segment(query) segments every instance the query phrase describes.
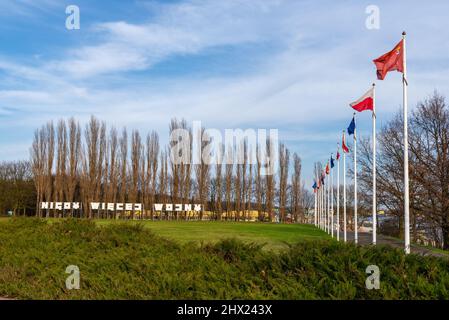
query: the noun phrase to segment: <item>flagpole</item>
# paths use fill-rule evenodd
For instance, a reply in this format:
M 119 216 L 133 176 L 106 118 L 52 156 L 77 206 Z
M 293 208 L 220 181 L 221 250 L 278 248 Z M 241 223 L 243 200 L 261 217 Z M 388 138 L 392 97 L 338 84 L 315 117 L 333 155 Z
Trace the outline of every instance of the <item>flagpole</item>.
M 317 216 L 317 195 L 318 191 L 316 187 L 315 186 L 314 193 L 314 225 L 316 228 Z
M 324 180 L 323 191 L 323 230 L 326 231 L 326 209 L 327 201 L 326 203 L 327 196 L 327 192 L 326 187 L 327 189 L 326 175 L 324 171 L 324 175 L 323 182 Z
M 404 139 L 404 213 L 405 249 L 405 253 L 408 254 L 410 253 L 410 231 L 409 224 L 410 226 L 409 217 L 409 183 L 408 160 L 408 129 L 407 90 L 408 85 L 407 81 L 406 64 L 406 34 L 405 30 L 402 34 L 403 40 L 403 103 Z
M 323 230 L 323 186 L 321 183 L 320 190 L 320 229 Z M 321 171 L 320 173 L 320 184 L 321 182 Z
M 319 192 L 318 199 L 318 226 L 321 230 L 321 195 L 322 191 L 321 184 L 321 178 L 320 173 L 318 173 L 320 184 Z
M 340 181 L 340 160 L 338 156 L 337 163 L 337 218 L 336 216 L 337 222 L 337 241 L 341 240 L 340 239 L 339 232 L 340 234 L 340 227 L 339 208 L 339 203 L 340 197 L 339 199 Z M 337 157 L 339 153 L 338 149 L 340 148 L 337 148 Z
M 324 219 L 324 197 L 325 187 L 323 183 L 322 183 L 321 188 L 321 196 L 320 194 L 321 202 L 320 219 L 320 227 L 323 231 L 324 227 L 323 223 Z M 322 179 L 322 170 L 320 173 L 320 179 Z M 323 180 L 321 181 L 323 182 Z
M 315 202 L 314 219 L 314 225 L 316 228 L 317 224 L 317 199 L 319 190 L 318 187 L 318 182 L 316 172 L 316 165 L 315 167 L 314 173 L 315 177 Z
M 321 179 L 322 174 L 320 169 L 320 202 L 320 229 L 323 230 L 323 185 Z
M 347 242 L 347 223 L 346 204 L 346 160 L 345 162 L 346 156 L 346 152 L 343 152 L 343 224 L 344 224 L 343 228 L 344 242 Z M 344 129 L 343 132 L 343 138 L 345 134 L 345 133 Z
M 322 199 L 321 222 L 321 227 L 324 232 L 325 230 L 325 223 L 324 225 L 325 217 L 325 191 L 326 193 L 325 186 L 325 179 L 322 179 L 323 184 L 322 185 L 322 193 L 321 197 Z M 321 174 L 322 176 L 322 171 Z
M 358 242 L 358 229 L 357 204 L 357 156 L 356 158 L 357 153 L 357 149 L 356 126 L 356 115 L 354 112 L 354 122 L 355 126 L 354 131 L 354 179 L 354 243 L 357 244 Z
M 320 228 L 320 223 L 321 223 L 320 219 L 321 213 L 321 186 L 320 184 L 320 188 L 318 190 L 318 212 L 317 223 L 317 227 Z M 321 180 L 320 183 L 321 184 Z
M 330 233 L 330 167 L 329 169 L 329 173 L 327 176 L 328 183 L 327 196 L 327 222 L 326 220 L 327 226 L 327 231 L 329 235 Z
M 324 184 L 323 207 L 323 230 L 327 232 L 327 224 L 326 220 L 327 214 L 327 188 L 326 173 L 324 173 Z
M 375 105 L 376 107 L 375 98 L 375 85 L 373 82 L 373 108 L 372 117 L 373 125 L 372 123 L 373 137 L 373 169 L 372 167 L 373 173 L 373 188 L 372 211 L 372 223 L 373 227 L 372 229 L 373 235 L 372 233 L 373 240 L 372 238 L 373 245 L 376 245 L 377 239 L 377 212 L 376 189 L 376 112 Z
M 327 175 L 325 172 L 324 182 L 325 180 L 325 186 L 324 191 L 325 189 L 324 196 L 324 222 L 323 220 L 324 226 L 324 231 L 328 232 L 327 231 L 327 210 L 328 206 L 327 195 L 327 188 L 328 186 Z
M 319 173 L 320 184 L 319 195 L 319 208 L 318 223 L 320 230 L 321 228 L 321 223 L 322 207 L 322 194 L 321 177 L 321 173 Z
M 331 207 L 330 213 L 331 215 L 330 223 L 331 227 L 331 236 L 333 239 L 334 235 L 334 220 L 333 203 L 334 201 L 333 196 L 333 171 L 332 164 L 331 162 L 330 171 L 330 178 L 331 182 L 330 187 L 331 191 L 330 195 L 331 201 L 330 207 Z M 331 159 L 333 159 L 333 155 L 331 153 Z

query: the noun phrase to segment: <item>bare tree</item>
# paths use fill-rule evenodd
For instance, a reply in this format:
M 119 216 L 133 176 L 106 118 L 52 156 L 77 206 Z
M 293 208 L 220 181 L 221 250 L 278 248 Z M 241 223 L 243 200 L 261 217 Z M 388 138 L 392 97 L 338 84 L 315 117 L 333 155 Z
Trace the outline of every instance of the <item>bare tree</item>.
M 170 157 L 171 179 L 171 200 L 173 204 L 178 202 L 180 186 L 180 164 L 178 163 L 177 154 L 173 154 L 170 152 Z M 170 123 L 169 128 L 169 133 L 171 137 L 174 133 L 174 131 L 181 128 L 180 122 L 175 118 L 173 118 Z M 175 150 L 175 146 L 177 143 L 181 143 L 184 141 L 171 141 L 170 146 L 170 150 Z M 182 150 L 183 153 L 186 150 Z
M 255 183 L 256 195 L 256 203 L 259 219 L 259 220 L 263 221 L 263 182 L 261 170 L 262 170 L 262 157 L 261 150 L 259 145 L 257 145 L 256 150 L 256 179 Z
M 159 198 L 161 202 L 166 202 L 167 198 L 169 181 L 168 176 L 168 151 L 166 150 L 161 152 L 160 157 L 161 169 L 159 175 Z M 162 212 L 160 218 L 162 219 Z
M 197 198 L 202 207 L 200 212 L 199 219 L 202 220 L 203 216 L 204 209 L 206 205 L 206 201 L 208 197 L 210 182 L 210 164 L 201 156 L 200 157 L 200 164 L 195 165 L 195 170 L 197 186 L 197 192 L 198 190 Z M 200 128 L 200 133 L 198 133 L 198 137 L 200 137 L 201 141 L 199 141 L 200 148 L 199 149 L 200 155 L 204 153 L 205 148 L 210 141 L 209 137 L 204 128 Z
M 140 180 L 139 182 L 140 174 L 141 164 L 142 149 L 142 145 L 140 135 L 137 130 L 133 130 L 132 134 L 131 143 L 131 187 L 129 191 L 129 201 L 133 203 L 137 202 Z M 134 209 L 132 213 L 132 218 L 135 219 L 135 214 Z
M 34 134 L 34 139 L 31 150 L 31 157 L 32 169 L 36 191 L 36 211 L 38 216 L 42 217 L 40 204 L 43 200 L 46 182 L 46 169 L 47 147 L 47 140 L 45 136 L 44 128 L 36 130 Z
M 57 126 L 57 159 L 56 163 L 55 186 L 55 200 L 60 202 L 64 201 L 64 193 L 65 185 L 67 184 L 66 177 L 67 150 L 67 128 L 64 120 L 60 119 Z
M 113 203 L 117 202 L 118 183 L 119 179 L 119 174 L 120 166 L 119 168 L 118 135 L 116 128 L 111 128 L 109 135 L 108 142 L 108 154 L 107 159 L 109 169 L 108 176 L 108 183 L 106 197 L 105 201 Z M 109 218 L 109 211 L 107 211 L 107 218 Z
M 253 190 L 253 160 L 254 155 L 253 154 L 252 149 L 248 149 L 248 171 L 249 169 L 248 175 L 247 188 L 245 189 L 244 190 L 246 194 L 245 196 L 246 200 L 246 204 L 245 206 L 247 211 L 247 215 L 246 218 L 249 219 L 249 215 L 252 210 Z
M 279 184 L 279 200 L 280 220 L 285 223 L 286 220 L 286 208 L 287 194 L 288 178 L 289 156 L 289 150 L 281 142 L 279 150 L 279 159 L 280 163 L 279 168 L 280 175 Z
M 244 149 L 243 142 L 237 144 L 235 148 L 236 172 L 234 180 L 234 188 L 235 210 L 235 215 L 234 220 L 237 221 L 240 219 L 241 212 L 242 192 L 242 184 L 241 180 L 243 168 L 241 162 L 243 162 L 244 153 Z
M 292 184 L 291 191 L 291 210 L 292 214 L 297 222 L 299 221 L 301 206 L 301 160 L 297 153 L 293 153 L 293 172 L 291 178 L 291 186 Z
M 45 181 L 44 196 L 46 201 L 52 201 L 53 197 L 53 172 L 54 156 L 55 140 L 55 136 L 53 122 L 48 122 L 44 129 L 44 136 L 46 140 L 45 145 L 47 149 L 45 153 L 46 157 L 45 162 L 46 167 L 45 168 Z M 50 217 L 50 211 L 48 208 L 46 212 L 46 217 Z
M 215 199 L 216 202 L 215 207 L 217 218 L 217 219 L 221 220 L 222 218 L 222 214 L 223 210 L 222 207 L 223 198 L 222 200 L 223 192 L 223 165 L 222 165 L 224 158 L 224 147 L 221 143 L 218 148 L 216 156 L 215 173 L 216 196 Z
M 103 135 L 103 127 L 102 129 L 100 123 L 93 115 L 85 128 L 85 138 L 86 148 L 83 157 L 83 175 L 82 182 L 84 199 L 83 204 L 87 207 L 88 217 L 92 219 L 92 210 L 88 204 L 92 201 L 97 201 L 98 199 L 101 174 L 101 167 L 102 155 L 100 149 L 104 148 L 100 144 L 100 135 Z
M 269 172 L 266 176 L 266 187 L 265 208 L 269 215 L 271 221 L 273 221 L 274 215 L 273 206 L 275 190 L 275 179 L 274 172 Z M 266 143 L 266 156 L 265 154 L 266 161 L 266 165 L 268 168 L 273 166 L 273 159 L 268 155 L 272 154 L 273 143 L 274 143 L 271 139 L 267 138 Z
M 146 153 L 147 159 L 146 182 L 148 186 L 147 191 L 148 195 L 146 201 L 145 199 L 145 204 L 148 205 L 151 211 L 151 217 L 153 220 L 155 198 L 156 190 L 156 185 L 158 168 L 159 146 L 159 139 L 158 135 L 154 130 L 149 134 L 147 136 L 146 145 L 147 155 Z
M 232 209 L 232 201 L 231 203 L 232 198 L 231 196 L 233 188 L 233 163 L 234 163 L 233 159 L 234 159 L 232 147 L 228 146 L 226 152 L 226 158 L 225 179 L 225 190 L 226 212 L 226 217 L 227 221 L 230 217 L 231 219 Z
M 81 130 L 79 125 L 74 118 L 70 118 L 68 122 L 68 165 L 66 175 L 66 197 L 67 201 L 72 202 L 74 201 L 76 188 L 79 180 L 79 165 L 81 149 Z M 72 208 L 69 215 L 73 216 L 73 210 Z
M 449 166 L 449 112 L 444 97 L 435 92 L 431 97 L 420 103 L 410 116 L 409 140 L 410 206 L 411 235 L 414 242 L 430 238 L 437 245 L 449 250 L 449 176 L 446 171 Z M 402 116 L 399 114 L 383 127 L 378 135 L 377 180 L 377 196 L 379 207 L 397 218 L 397 227 L 395 235 L 403 236 L 403 153 Z M 372 175 L 371 171 L 372 163 L 372 154 L 369 139 L 362 139 L 358 161 L 361 169 L 358 175 L 363 195 L 361 205 L 369 209 L 370 207 L 369 201 L 372 196 Z
M 126 195 L 128 190 L 127 169 L 128 146 L 128 140 L 127 131 L 125 127 L 122 132 L 122 134 L 119 140 L 120 152 L 119 156 L 120 158 L 120 185 L 119 189 L 120 195 L 120 202 L 124 203 L 126 200 Z

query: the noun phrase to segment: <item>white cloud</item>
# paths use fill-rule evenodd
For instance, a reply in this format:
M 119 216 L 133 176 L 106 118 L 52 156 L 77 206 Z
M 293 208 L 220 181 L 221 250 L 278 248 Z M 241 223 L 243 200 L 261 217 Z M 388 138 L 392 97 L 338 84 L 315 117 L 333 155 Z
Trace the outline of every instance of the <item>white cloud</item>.
M 21 64 L 12 58 L 0 58 L 0 71 L 7 73 L 8 87 L 0 90 L 0 125 L 4 128 L 30 132 L 47 120 L 74 115 L 83 122 L 93 113 L 111 125 L 142 129 L 142 133 L 155 129 L 163 136 L 171 117 L 185 117 L 189 121 L 200 120 L 208 127 L 226 128 L 241 127 L 280 127 L 280 138 L 295 143 L 327 142 L 331 152 L 340 136 L 338 126 L 345 127 L 351 114 L 348 103 L 364 92 L 374 79 L 375 73 L 372 59 L 392 48 L 398 38 L 403 24 L 409 32 L 409 59 L 415 63 L 409 63 L 410 101 L 411 106 L 436 88 L 449 95 L 447 46 L 440 40 L 449 37 L 449 29 L 440 26 L 447 24 L 444 14 L 446 6 L 443 2 L 433 11 L 427 8 L 427 17 L 433 13 L 441 25 L 415 13 L 422 10 L 421 6 L 411 7 L 403 13 L 400 5 L 381 2 L 381 31 L 364 30 L 365 6 L 356 4 L 342 5 L 331 1 L 319 6 L 311 2 L 281 1 L 189 1 L 184 3 L 151 6 L 153 18 L 145 23 L 136 24 L 131 21 L 117 21 L 95 24 L 90 30 L 95 43 L 87 42 L 81 47 L 67 51 L 63 58 L 46 62 L 42 65 Z M 136 79 L 131 71 L 150 69 L 160 62 L 172 57 L 194 55 L 215 47 L 226 46 L 242 47 L 261 43 L 272 50 L 261 50 L 250 72 L 242 72 L 237 75 L 207 74 L 203 77 L 174 75 L 164 78 L 140 77 Z M 392 72 L 386 81 L 378 82 L 378 109 L 384 122 L 402 103 L 400 75 Z M 15 118 L 3 106 L 14 106 L 23 112 Z M 315 152 L 308 150 L 308 156 L 325 153 L 327 147 L 320 145 L 320 150 Z M 291 128 L 312 127 L 315 123 L 315 130 L 309 133 Z M 16 150 L 18 157 L 28 156 L 28 149 Z M 361 119 L 369 124 L 369 116 L 361 115 Z M 433 34 L 439 25 L 439 37 Z
M 2 0 L 0 3 L 0 16 L 7 16 L 16 15 L 25 16 L 29 18 L 33 16 L 38 12 L 47 11 L 61 3 L 59 0 Z
M 205 49 L 218 46 L 232 46 L 241 44 L 268 41 L 284 36 L 282 19 L 286 19 L 285 14 L 290 14 L 281 5 L 280 1 L 269 0 L 262 3 L 243 1 L 191 1 L 184 3 L 157 7 L 159 14 L 153 22 L 141 24 L 135 24 L 123 21 L 96 24 L 92 29 L 98 36 L 98 44 L 81 47 L 68 52 L 68 58 L 61 61 L 54 61 L 48 64 L 48 69 L 62 72 L 67 76 L 83 78 L 105 73 L 133 71 L 148 68 L 164 59 L 176 55 L 181 55 L 197 53 Z

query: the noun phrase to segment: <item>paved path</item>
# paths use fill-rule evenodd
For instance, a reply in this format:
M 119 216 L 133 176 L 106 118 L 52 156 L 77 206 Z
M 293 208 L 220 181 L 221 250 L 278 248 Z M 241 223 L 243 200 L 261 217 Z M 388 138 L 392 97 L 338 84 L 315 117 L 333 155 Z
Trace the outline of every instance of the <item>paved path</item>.
M 445 254 L 436 252 L 429 249 L 425 247 L 415 245 L 411 245 L 411 252 L 422 255 L 442 257 L 449 259 L 449 254 Z M 378 234 L 377 237 L 377 244 L 388 245 L 400 248 L 404 248 L 404 243 L 399 239 L 394 238 Z M 358 232 L 359 244 L 364 245 L 368 245 L 372 243 L 372 233 L 362 232 Z M 354 242 L 354 232 L 350 231 L 352 232 L 347 232 L 347 238 L 348 242 Z M 343 239 L 343 234 L 341 231 L 340 235 L 340 239 Z

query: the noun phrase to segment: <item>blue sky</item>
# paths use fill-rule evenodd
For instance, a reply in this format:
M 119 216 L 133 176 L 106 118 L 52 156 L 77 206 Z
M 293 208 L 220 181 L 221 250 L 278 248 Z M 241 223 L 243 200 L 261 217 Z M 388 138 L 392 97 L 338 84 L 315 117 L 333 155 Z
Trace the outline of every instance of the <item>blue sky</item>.
M 390 50 L 400 39 L 403 29 L 408 33 L 409 102 L 411 107 L 436 90 L 449 95 L 449 23 L 447 19 L 449 5 L 447 1 L 382 1 L 285 1 L 279 0 L 249 1 L 122 1 L 0 0 L 0 160 L 28 159 L 33 131 L 48 120 L 74 116 L 84 124 L 92 113 L 111 125 L 140 129 L 143 134 L 154 129 L 166 140 L 169 119 L 176 116 L 190 121 L 199 120 L 208 128 L 278 128 L 280 139 L 303 158 L 304 177 L 309 185 L 314 160 L 324 161 L 335 149 L 343 128 L 350 122 L 352 112 L 347 104 L 362 95 L 375 79 L 375 69 L 371 60 Z M 389 73 L 385 81 L 377 82 L 377 103 L 379 126 L 402 108 L 400 73 Z M 81 30 L 67 30 L 65 9 L 70 3 L 79 6 L 81 13 Z M 377 5 L 380 10 L 380 30 L 368 30 L 365 25 L 367 5 Z M 358 130 L 363 135 L 370 135 L 370 113 L 359 114 Z

